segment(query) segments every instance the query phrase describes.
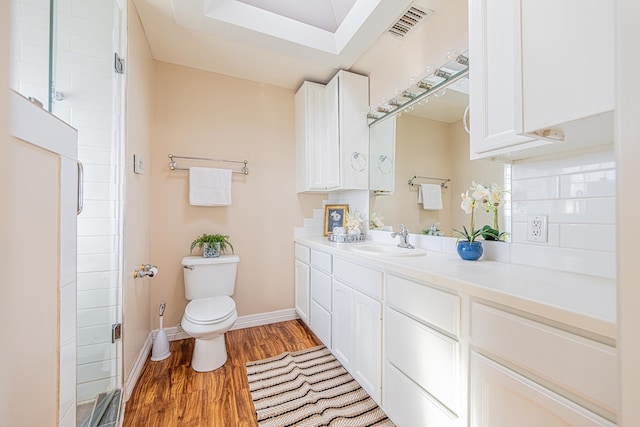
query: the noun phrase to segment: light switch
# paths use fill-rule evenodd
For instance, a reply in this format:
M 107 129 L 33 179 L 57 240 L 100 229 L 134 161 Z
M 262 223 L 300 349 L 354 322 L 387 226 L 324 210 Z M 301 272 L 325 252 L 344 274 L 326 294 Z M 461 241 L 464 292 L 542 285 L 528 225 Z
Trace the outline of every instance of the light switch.
M 143 174 L 144 168 L 144 161 L 142 156 L 134 154 L 134 173 L 139 174 Z

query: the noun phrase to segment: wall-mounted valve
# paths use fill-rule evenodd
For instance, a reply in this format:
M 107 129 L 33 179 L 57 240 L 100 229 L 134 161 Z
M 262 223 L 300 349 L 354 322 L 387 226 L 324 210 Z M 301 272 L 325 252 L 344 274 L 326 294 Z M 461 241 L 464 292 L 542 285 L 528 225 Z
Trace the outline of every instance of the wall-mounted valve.
M 136 278 L 142 278 L 146 276 L 148 276 L 151 278 L 155 277 L 158 273 L 158 267 L 150 264 L 142 264 L 139 270 L 134 270 L 133 277 Z

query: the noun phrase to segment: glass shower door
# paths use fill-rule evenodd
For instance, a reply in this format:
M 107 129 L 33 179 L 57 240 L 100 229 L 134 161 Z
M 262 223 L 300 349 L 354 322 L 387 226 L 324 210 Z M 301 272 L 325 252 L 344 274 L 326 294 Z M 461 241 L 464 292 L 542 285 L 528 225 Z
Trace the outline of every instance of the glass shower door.
M 123 182 L 122 163 L 124 148 L 121 139 L 122 131 L 124 76 L 114 69 L 114 53 L 122 54 L 126 15 L 124 2 L 116 0 L 56 0 L 53 23 L 51 98 L 51 112 L 78 130 L 78 157 L 84 167 L 84 211 L 78 216 L 77 340 L 77 426 L 97 425 L 103 416 L 117 416 L 122 386 L 122 344 L 116 332 L 122 317 L 122 218 Z

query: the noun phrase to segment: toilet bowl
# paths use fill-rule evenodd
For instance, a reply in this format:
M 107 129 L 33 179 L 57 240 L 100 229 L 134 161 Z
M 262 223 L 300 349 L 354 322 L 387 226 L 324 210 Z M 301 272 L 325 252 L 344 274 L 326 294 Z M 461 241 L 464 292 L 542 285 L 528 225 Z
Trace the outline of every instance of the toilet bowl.
M 237 313 L 234 300 L 227 296 L 212 297 L 194 300 L 188 303 L 181 322 L 182 329 L 190 336 L 196 339 L 191 365 L 194 370 L 200 372 L 206 372 L 214 370 L 225 364 L 227 357 L 224 335 L 233 325 L 237 318 Z
M 182 261 L 185 283 L 185 297 L 191 301 L 187 304 L 181 323 L 182 329 L 195 340 L 191 366 L 195 371 L 202 372 L 212 371 L 224 365 L 227 359 L 224 335 L 233 325 L 237 318 L 237 313 L 235 303 L 231 297 L 235 287 L 235 279 L 239 258 L 234 255 L 224 255 L 216 258 L 184 257 Z

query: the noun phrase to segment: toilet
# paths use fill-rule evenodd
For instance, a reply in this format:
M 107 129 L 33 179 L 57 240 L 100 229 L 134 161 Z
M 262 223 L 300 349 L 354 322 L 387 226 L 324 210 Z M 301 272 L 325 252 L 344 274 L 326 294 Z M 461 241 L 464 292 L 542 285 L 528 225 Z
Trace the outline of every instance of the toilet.
M 195 339 L 195 345 L 192 358 L 192 367 L 195 371 L 204 372 L 212 371 L 224 365 L 227 359 L 224 335 L 233 325 L 237 318 L 237 313 L 235 303 L 231 296 L 234 292 L 237 267 L 240 258 L 235 255 L 223 255 L 213 258 L 208 258 L 193 256 L 184 257 L 182 261 L 186 299 L 190 301 L 187 305 L 181 323 L 181 327 L 187 334 Z

